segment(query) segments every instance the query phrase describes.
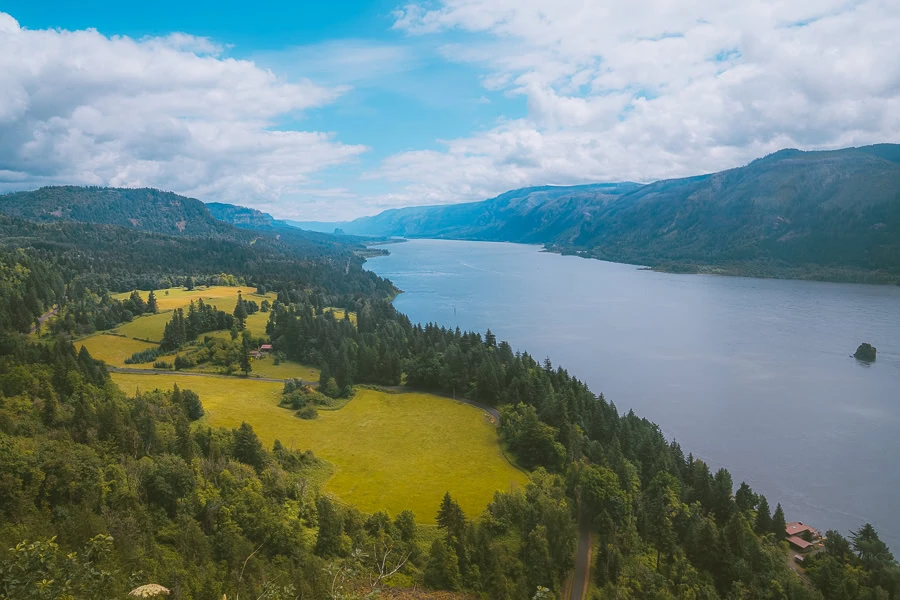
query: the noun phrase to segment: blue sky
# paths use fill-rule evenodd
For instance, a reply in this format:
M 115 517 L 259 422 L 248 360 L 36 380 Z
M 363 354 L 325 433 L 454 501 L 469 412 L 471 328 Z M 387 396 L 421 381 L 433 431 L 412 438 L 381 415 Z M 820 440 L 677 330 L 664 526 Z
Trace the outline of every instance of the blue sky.
M 197 197 L 258 207 L 279 216 L 307 220 L 346 219 L 398 206 L 471 201 L 527 185 L 627 180 L 647 181 L 733 167 L 782 147 L 827 148 L 900 140 L 900 61 L 891 49 L 900 21 L 898 4 L 887 0 L 766 2 L 732 7 L 712 0 L 675 4 L 663 0 L 596 3 L 573 0 L 431 0 L 425 3 L 371 2 L 317 3 L 305 2 L 6 2 L 0 9 L 0 191 L 63 183 L 158 187 Z

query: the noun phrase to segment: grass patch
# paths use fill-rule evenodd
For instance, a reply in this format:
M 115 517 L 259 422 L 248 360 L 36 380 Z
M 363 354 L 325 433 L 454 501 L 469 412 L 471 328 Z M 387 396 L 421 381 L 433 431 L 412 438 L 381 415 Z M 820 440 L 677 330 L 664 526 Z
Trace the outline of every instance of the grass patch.
M 279 364 L 275 366 L 273 357 L 270 356 L 263 359 L 252 361 L 252 368 L 251 377 L 256 376 L 269 378 L 286 379 L 298 378 L 307 381 L 318 382 L 320 375 L 320 369 L 291 361 L 283 361 Z
M 343 320 L 345 317 L 346 310 L 341 308 L 327 307 L 324 308 L 324 312 L 331 312 L 334 316 L 336 320 Z M 350 321 L 355 327 L 357 324 L 357 317 L 356 313 L 351 311 L 349 314 Z
M 394 394 L 362 389 L 342 410 L 321 410 L 317 419 L 308 421 L 295 417 L 293 411 L 278 407 L 282 384 L 240 379 L 209 378 L 174 375 L 146 375 L 112 374 L 113 380 L 128 393 L 156 388 L 169 389 L 174 383 L 199 393 L 211 425 L 234 428 L 244 421 L 249 422 L 268 447 L 276 439 L 296 449 L 309 449 L 334 465 L 334 471 L 323 490 L 367 513 L 385 509 L 393 515 L 410 508 L 422 523 L 433 523 L 442 495 L 448 490 L 471 518 L 478 515 L 492 498 L 494 492 L 525 484 L 527 476 L 511 466 L 502 455 L 495 429 L 480 409 L 437 396 L 415 393 Z
M 158 342 L 162 340 L 165 325 L 172 319 L 172 311 L 143 316 L 136 318 L 130 322 L 119 326 L 113 331 L 131 338 L 136 338 Z
M 75 342 L 76 349 L 85 346 L 93 358 L 105 361 L 107 364 L 118 367 L 151 368 L 152 364 L 125 365 L 124 360 L 136 352 L 156 347 L 155 345 L 120 336 L 105 334 L 96 334 Z

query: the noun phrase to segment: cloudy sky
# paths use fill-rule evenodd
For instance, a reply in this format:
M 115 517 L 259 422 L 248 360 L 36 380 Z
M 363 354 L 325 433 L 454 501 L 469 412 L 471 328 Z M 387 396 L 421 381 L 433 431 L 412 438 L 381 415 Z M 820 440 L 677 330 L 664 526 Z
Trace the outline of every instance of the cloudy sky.
M 470 201 L 528 185 L 670 178 L 738 166 L 780 148 L 824 149 L 900 140 L 900 3 L 895 0 L 810 0 L 734 2 L 715 0 L 438 0 L 406 4 L 388 1 L 327 3 L 162 0 L 135 6 L 112 1 L 52 2 L 10 0 L 0 10 L 0 192 L 64 184 L 159 187 L 199 198 L 257 207 L 281 217 L 308 220 L 346 219 L 400 206 Z

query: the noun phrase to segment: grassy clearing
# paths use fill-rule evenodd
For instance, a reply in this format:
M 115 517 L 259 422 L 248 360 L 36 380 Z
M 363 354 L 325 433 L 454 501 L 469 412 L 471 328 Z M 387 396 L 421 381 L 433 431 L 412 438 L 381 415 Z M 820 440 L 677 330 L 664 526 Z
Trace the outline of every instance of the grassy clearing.
M 172 311 L 155 314 L 139 317 L 128 323 L 123 324 L 114 329 L 115 332 L 126 336 L 130 338 L 135 338 L 157 342 L 161 342 L 165 326 L 172 318 Z
M 366 512 L 385 510 L 395 514 L 409 507 L 423 523 L 433 522 L 443 494 L 449 490 L 470 517 L 479 514 L 491 499 L 494 491 L 524 485 L 527 476 L 509 465 L 501 453 L 496 432 L 484 413 L 476 408 L 433 395 L 412 393 L 393 394 L 371 390 L 360 390 L 354 399 L 338 411 L 321 411 L 318 420 L 307 421 L 294 417 L 292 412 L 277 406 L 282 384 L 248 380 L 180 376 L 112 374 L 113 379 L 128 393 L 156 388 L 167 389 L 174 383 L 198 392 L 206 410 L 211 425 L 234 428 L 244 421 L 250 423 L 268 447 L 277 439 L 297 449 L 311 449 L 319 456 L 334 464 L 334 473 L 324 486 L 326 491 Z
M 272 357 L 268 357 L 260 360 L 253 360 L 252 367 L 251 377 L 256 376 L 281 379 L 299 378 L 305 381 L 309 381 L 318 382 L 320 375 L 320 370 L 314 367 L 304 365 L 291 361 L 283 361 L 276 366 Z
M 327 307 L 323 310 L 326 312 L 332 312 L 336 320 L 344 320 L 346 311 L 344 309 L 331 307 Z M 357 323 L 357 317 L 356 313 L 351 311 L 349 314 L 350 322 L 355 326 Z
M 202 298 L 205 303 L 215 305 L 221 310 L 230 312 L 234 309 L 238 292 L 241 291 L 244 297 L 249 300 L 253 300 L 259 303 L 265 298 L 273 302 L 277 294 L 271 293 L 264 296 L 256 294 L 256 289 L 250 286 L 198 286 L 193 290 L 189 291 L 182 287 L 154 290 L 160 312 L 187 307 L 191 301 L 196 301 Z M 130 292 L 114 294 L 114 298 L 125 300 L 130 296 Z M 139 291 L 141 297 L 146 301 L 149 295 L 149 291 Z
M 75 342 L 76 349 L 85 346 L 93 358 L 100 359 L 113 366 L 120 367 L 151 368 L 153 364 L 138 365 L 126 365 L 124 361 L 133 354 L 140 351 L 155 347 L 155 345 L 123 337 L 105 334 L 96 334 Z

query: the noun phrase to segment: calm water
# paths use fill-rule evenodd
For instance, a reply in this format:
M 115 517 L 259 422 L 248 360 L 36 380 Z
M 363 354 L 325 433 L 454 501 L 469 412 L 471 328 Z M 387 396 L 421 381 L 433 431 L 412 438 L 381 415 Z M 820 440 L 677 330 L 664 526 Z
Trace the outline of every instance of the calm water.
M 513 244 L 419 240 L 389 246 L 391 256 L 371 259 L 366 266 L 404 290 L 394 304 L 413 320 L 493 333 L 542 360 L 546 355 L 613 401 L 622 413 L 629 409 L 658 423 L 667 435 L 715 468 L 727 466 L 737 483 L 743 480 L 767 496 L 772 507 L 781 501 L 789 520 L 801 520 L 819 528 L 854 529 L 869 520 L 898 555 L 900 550 L 900 287 L 890 287 L 653 273 L 630 266 L 540 252 L 538 247 Z M 878 347 L 878 362 L 868 367 L 849 357 L 862 340 Z

